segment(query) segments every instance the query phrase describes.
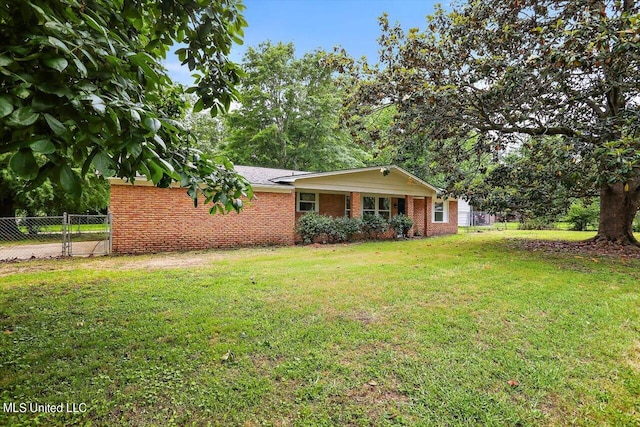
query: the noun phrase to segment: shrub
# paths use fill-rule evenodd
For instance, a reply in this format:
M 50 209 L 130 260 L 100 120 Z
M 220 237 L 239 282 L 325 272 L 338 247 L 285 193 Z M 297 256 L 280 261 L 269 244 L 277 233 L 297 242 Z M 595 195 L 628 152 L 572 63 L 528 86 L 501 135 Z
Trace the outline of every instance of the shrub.
M 636 215 L 636 216 L 633 223 L 632 228 L 634 232 L 640 232 L 640 210 Z
M 527 219 L 523 221 L 518 224 L 518 230 L 548 230 L 554 228 L 554 223 L 550 219 L 546 218 L 535 218 L 533 219 Z
M 296 231 L 305 243 L 311 243 L 320 238 L 327 240 L 332 233 L 333 227 L 333 219 L 329 217 L 312 212 L 310 212 L 299 218 L 297 222 Z
M 413 222 L 411 218 L 404 214 L 399 214 L 394 216 L 393 216 L 389 222 L 389 224 L 395 231 L 397 233 L 405 237 L 413 226 Z
M 566 221 L 572 225 L 572 229 L 576 231 L 582 231 L 595 228 L 597 226 L 599 217 L 599 205 L 595 201 L 587 205 L 585 205 L 583 201 L 577 201 L 571 205 L 567 214 Z
M 362 232 L 363 226 L 363 222 L 360 218 L 338 217 L 333 220 L 334 223 L 332 232 L 332 236 L 335 241 L 340 242 L 351 241 L 354 235 Z
M 363 231 L 368 234 L 372 238 L 378 238 L 380 234 L 384 233 L 388 228 L 388 224 L 385 218 L 379 215 L 375 214 L 366 214 L 363 218 Z
M 324 242 L 341 242 L 352 241 L 355 234 L 364 233 L 371 238 L 377 238 L 389 229 L 389 224 L 386 219 L 379 215 L 365 215 L 364 219 L 356 218 L 341 217 L 335 218 L 311 212 L 304 215 L 298 219 L 296 226 L 296 231 L 300 236 L 304 243 L 312 243 L 320 239 Z M 400 218 L 396 219 L 396 226 L 410 229 L 413 223 L 405 214 L 404 218 Z

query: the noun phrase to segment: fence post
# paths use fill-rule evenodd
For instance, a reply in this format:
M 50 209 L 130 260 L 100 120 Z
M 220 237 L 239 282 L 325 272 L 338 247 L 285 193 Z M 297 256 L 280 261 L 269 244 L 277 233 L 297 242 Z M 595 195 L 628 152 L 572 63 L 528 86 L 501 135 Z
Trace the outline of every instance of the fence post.
M 107 217 L 109 228 L 109 235 L 108 250 L 107 255 L 110 255 L 112 252 L 113 229 L 113 223 L 112 225 L 113 215 L 110 211 L 107 215 Z
M 65 212 L 63 213 L 62 224 L 62 255 L 63 257 L 67 255 L 68 255 L 67 238 L 67 213 Z

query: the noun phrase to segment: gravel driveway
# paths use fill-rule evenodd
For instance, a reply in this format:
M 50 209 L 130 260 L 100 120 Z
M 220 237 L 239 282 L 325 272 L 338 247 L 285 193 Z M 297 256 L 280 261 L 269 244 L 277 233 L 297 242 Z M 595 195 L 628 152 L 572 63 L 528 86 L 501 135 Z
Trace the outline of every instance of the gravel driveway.
M 13 245 L 0 245 L 0 260 L 21 260 L 35 258 L 53 258 L 62 256 L 62 243 L 41 243 L 39 244 Z M 106 241 L 101 240 L 99 241 L 94 241 L 72 242 L 71 247 L 71 255 L 76 256 L 98 256 L 106 254 Z

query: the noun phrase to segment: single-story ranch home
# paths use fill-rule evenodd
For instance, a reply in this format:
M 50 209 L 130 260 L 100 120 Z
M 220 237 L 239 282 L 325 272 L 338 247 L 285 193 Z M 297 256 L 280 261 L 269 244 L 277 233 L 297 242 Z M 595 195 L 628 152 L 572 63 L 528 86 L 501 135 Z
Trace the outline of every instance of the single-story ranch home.
M 439 200 L 436 188 L 401 168 L 393 165 L 324 172 L 308 172 L 236 165 L 235 170 L 252 184 L 255 197 L 238 213 L 210 215 L 207 206 L 200 205 L 196 208 L 184 189 L 179 187 L 157 188 L 151 182 L 141 179 L 132 184 L 119 179 L 111 179 L 110 211 L 113 215 L 112 232 L 112 248 L 114 253 L 136 253 L 261 245 L 293 245 L 296 241 L 295 225 L 297 218 L 309 212 L 332 216 L 362 217 L 367 214 L 378 214 L 388 219 L 394 215 L 403 213 L 413 219 L 414 226 L 409 235 L 430 236 L 457 233 L 458 202 L 454 199 Z

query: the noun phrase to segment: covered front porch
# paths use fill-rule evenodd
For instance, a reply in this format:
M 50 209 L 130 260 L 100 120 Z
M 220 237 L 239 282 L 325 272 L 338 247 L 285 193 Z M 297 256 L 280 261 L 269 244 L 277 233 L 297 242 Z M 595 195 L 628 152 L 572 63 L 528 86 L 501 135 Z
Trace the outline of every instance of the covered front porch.
M 280 182 L 293 184 L 296 190 L 295 205 L 296 220 L 306 213 L 313 212 L 332 217 L 365 217 L 369 215 L 379 215 L 388 220 L 396 215 L 404 214 L 413 220 L 414 227 L 409 231 L 409 236 L 429 236 L 441 234 L 457 234 L 457 200 L 451 199 L 443 200 L 439 198 L 437 189 L 407 172 L 394 166 L 382 168 L 366 168 L 354 170 L 308 174 L 281 178 Z

